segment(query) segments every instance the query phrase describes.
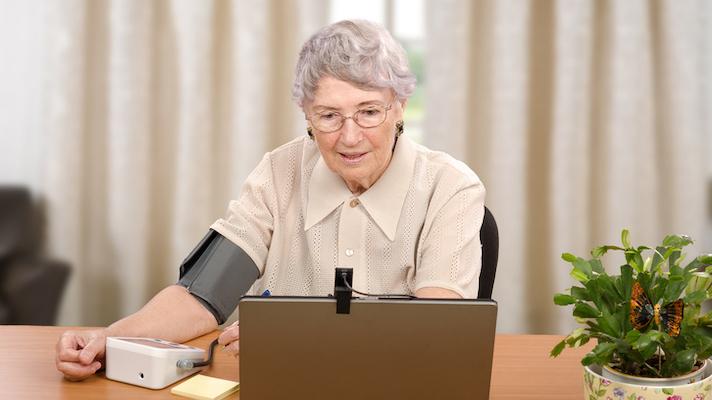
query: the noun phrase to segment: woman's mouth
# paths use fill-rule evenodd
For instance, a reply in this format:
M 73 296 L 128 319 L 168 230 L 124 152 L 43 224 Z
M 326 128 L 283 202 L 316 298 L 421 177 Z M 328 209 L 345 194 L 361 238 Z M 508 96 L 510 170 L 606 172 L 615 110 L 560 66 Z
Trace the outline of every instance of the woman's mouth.
M 352 165 L 357 164 L 365 157 L 367 153 L 339 153 L 344 163 Z

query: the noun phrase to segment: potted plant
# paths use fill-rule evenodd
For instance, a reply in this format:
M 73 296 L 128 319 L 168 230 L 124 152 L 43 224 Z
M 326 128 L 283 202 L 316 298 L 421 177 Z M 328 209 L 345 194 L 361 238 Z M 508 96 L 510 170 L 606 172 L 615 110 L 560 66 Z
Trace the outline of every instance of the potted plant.
M 608 245 L 593 248 L 590 260 L 566 252 L 561 257 L 573 266 L 570 275 L 579 283 L 565 292 L 554 295 L 554 304 L 562 306 L 573 305 L 573 316 L 582 326 L 569 334 L 551 350 L 551 356 L 556 357 L 567 347 L 578 347 L 595 338 L 596 346 L 583 358 L 585 399 L 666 400 L 688 400 L 712 399 L 712 361 L 706 362 L 712 354 L 712 312 L 702 312 L 702 303 L 712 297 L 712 255 L 701 255 L 684 264 L 685 256 L 682 249 L 693 242 L 688 236 L 669 235 L 655 248 L 644 246 L 635 247 L 631 244 L 628 230 L 622 230 L 622 246 Z M 609 252 L 622 252 L 625 259 L 618 275 L 608 275 L 601 258 Z

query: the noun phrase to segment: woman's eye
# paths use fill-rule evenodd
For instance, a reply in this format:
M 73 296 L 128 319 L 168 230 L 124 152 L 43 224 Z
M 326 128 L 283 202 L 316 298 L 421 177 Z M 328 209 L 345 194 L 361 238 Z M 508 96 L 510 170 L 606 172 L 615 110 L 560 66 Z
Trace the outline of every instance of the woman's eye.
M 323 113 L 325 114 L 320 114 L 320 119 L 325 121 L 329 121 L 337 118 L 338 117 L 338 113 Z
M 380 110 L 376 109 L 365 109 L 360 111 L 366 116 L 370 117 L 379 115 L 380 114 Z

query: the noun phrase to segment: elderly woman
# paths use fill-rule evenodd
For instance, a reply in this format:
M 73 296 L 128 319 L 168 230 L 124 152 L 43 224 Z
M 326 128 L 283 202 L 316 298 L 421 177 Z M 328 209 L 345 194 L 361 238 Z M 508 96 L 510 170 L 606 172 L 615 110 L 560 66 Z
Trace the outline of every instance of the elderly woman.
M 421 297 L 476 298 L 481 256 L 479 230 L 484 214 L 484 187 L 472 169 L 444 153 L 432 151 L 411 141 L 404 133 L 403 112 L 416 83 L 402 48 L 383 27 L 364 21 L 344 21 L 322 28 L 303 45 L 297 64 L 292 96 L 304 112 L 308 133 L 266 154 L 245 182 L 240 198 L 230 203 L 226 217 L 213 223 L 210 232 L 181 266 L 181 281 L 157 294 L 144 308 L 104 329 L 64 333 L 57 345 L 57 367 L 68 379 L 83 379 L 100 369 L 107 336 L 133 336 L 156 337 L 182 342 L 214 330 L 234 311 L 240 296 L 250 289 L 251 293 L 324 296 L 333 292 L 335 266 L 353 267 L 355 289 L 363 292 L 409 294 Z M 218 338 L 228 352 L 239 353 L 239 327 L 233 323 Z

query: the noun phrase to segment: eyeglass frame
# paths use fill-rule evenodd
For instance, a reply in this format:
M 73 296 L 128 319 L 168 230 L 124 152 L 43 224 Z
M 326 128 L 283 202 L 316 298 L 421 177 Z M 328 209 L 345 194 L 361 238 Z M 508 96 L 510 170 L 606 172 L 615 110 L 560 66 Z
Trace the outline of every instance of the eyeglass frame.
M 346 116 L 341 113 L 337 111 L 333 111 L 341 117 L 341 121 L 339 125 L 336 129 L 329 131 L 325 131 L 318 129 L 314 129 L 318 132 L 327 134 L 336 132 L 341 129 L 344 125 L 347 119 L 352 119 L 356 125 L 362 128 L 367 129 L 374 128 L 379 126 L 383 124 L 388 118 L 388 111 L 391 110 L 395 102 L 395 99 L 386 106 L 379 104 L 375 104 L 384 108 L 384 117 L 382 121 L 376 125 L 366 127 L 361 125 L 358 121 L 358 119 L 354 117 L 359 113 L 367 109 L 365 108 L 359 109 L 355 112 L 350 115 L 351 116 Z M 305 119 L 311 123 L 312 127 L 316 128 L 316 124 L 310 119 L 315 116 L 323 113 L 314 113 L 310 115 L 305 115 Z

